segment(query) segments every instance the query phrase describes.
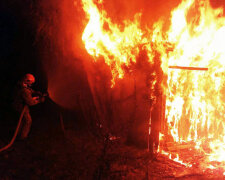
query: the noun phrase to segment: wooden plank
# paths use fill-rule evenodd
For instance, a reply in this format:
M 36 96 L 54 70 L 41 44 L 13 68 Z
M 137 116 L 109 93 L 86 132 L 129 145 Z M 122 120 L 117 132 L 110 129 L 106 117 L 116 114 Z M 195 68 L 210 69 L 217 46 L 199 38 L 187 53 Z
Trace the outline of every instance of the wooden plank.
M 170 69 L 176 69 L 189 70 L 197 70 L 204 71 L 208 71 L 208 68 L 202 67 L 193 67 L 179 66 L 169 66 Z

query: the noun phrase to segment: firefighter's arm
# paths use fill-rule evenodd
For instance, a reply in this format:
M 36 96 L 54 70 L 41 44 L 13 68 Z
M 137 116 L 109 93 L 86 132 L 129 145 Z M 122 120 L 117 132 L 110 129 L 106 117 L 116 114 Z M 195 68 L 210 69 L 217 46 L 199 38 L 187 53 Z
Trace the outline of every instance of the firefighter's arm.
M 38 96 L 40 102 L 44 102 L 47 96 L 48 98 L 49 96 L 48 92 L 43 93 L 38 91 L 35 91 L 36 96 Z
M 42 96 L 42 93 L 40 91 L 36 91 L 32 90 L 32 95 L 35 96 Z
M 38 96 L 32 97 L 32 91 L 31 91 L 28 89 L 24 89 L 22 95 L 24 100 L 27 105 L 32 106 L 37 104 L 41 102 L 42 102 L 40 98 Z

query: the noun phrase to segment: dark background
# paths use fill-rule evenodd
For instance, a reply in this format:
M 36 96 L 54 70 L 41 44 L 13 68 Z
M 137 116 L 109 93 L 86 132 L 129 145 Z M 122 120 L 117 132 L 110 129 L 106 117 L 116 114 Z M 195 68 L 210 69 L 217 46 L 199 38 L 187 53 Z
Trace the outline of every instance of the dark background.
M 15 84 L 23 75 L 27 73 L 31 73 L 35 75 L 37 81 L 35 85 L 39 86 L 43 89 L 47 88 L 46 78 L 44 74 L 40 59 L 39 53 L 37 49 L 37 45 L 35 41 L 36 35 L 36 22 L 34 13 L 32 10 L 33 1 L 1 1 L 0 16 L 0 60 L 0 71 L 1 91 L 0 93 L 1 105 L 10 102 L 11 98 Z

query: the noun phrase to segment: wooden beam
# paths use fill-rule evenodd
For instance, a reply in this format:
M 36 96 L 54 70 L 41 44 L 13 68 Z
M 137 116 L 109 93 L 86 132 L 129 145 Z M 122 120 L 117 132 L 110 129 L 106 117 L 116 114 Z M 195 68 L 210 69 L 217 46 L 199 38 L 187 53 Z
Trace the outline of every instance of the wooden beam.
M 208 68 L 202 67 L 193 67 L 179 66 L 169 66 L 170 69 L 176 69 L 189 70 L 197 70 L 204 71 L 208 71 Z

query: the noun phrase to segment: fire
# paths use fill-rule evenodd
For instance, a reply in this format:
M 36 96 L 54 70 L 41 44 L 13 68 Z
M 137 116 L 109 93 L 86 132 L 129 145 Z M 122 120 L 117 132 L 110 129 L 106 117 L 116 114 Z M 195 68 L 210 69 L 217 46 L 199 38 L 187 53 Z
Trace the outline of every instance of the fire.
M 110 66 L 112 73 L 113 83 L 116 78 L 123 78 L 124 74 L 123 66 L 130 66 L 131 64 L 136 62 L 136 57 L 139 53 L 139 49 L 138 45 L 147 43 L 147 38 L 144 39 L 143 32 L 140 28 L 139 17 L 140 19 L 141 14 L 136 14 L 133 22 L 129 21 L 124 21 L 124 29 L 119 25 L 113 24 L 111 20 L 107 15 L 106 11 L 102 10 L 100 11 L 96 4 L 91 0 L 82 0 L 84 10 L 89 18 L 89 21 L 85 29 L 83 34 L 82 39 L 85 43 L 85 46 L 89 54 L 93 56 L 97 61 L 100 56 L 104 57 L 106 63 Z
M 95 61 L 99 60 L 100 56 L 104 58 L 106 64 L 110 67 L 112 74 L 112 86 L 114 85 L 117 78 L 123 78 L 125 72 L 124 67 L 131 72 L 133 68 L 129 68 L 132 64 L 136 63 L 136 59 L 139 54 L 140 50 L 145 49 L 147 52 L 149 59 L 149 63 L 152 63 L 153 55 L 153 49 L 157 50 L 164 53 L 166 51 L 165 47 L 166 41 L 162 37 L 161 29 L 162 27 L 162 22 L 155 23 L 155 27 L 152 32 L 149 28 L 141 29 L 140 21 L 142 13 L 135 13 L 133 21 L 129 20 L 124 20 L 122 25 L 113 23 L 111 19 L 107 16 L 107 12 L 103 9 L 98 8 L 103 3 L 101 1 L 94 3 L 93 0 L 82 0 L 83 8 L 89 20 L 83 32 L 82 39 L 85 45 L 87 52 L 95 58 Z
M 188 0 L 183 2 L 172 12 L 171 25 L 170 30 L 167 32 L 168 40 L 174 44 L 174 50 L 169 55 L 167 60 L 170 65 L 192 66 L 203 67 L 208 67 L 208 71 L 193 71 L 168 69 L 168 80 L 167 103 L 166 114 L 168 121 L 169 128 L 173 137 L 176 142 L 189 141 L 193 141 L 198 144 L 198 148 L 204 151 L 199 145 L 200 144 L 204 145 L 205 140 L 210 144 L 209 160 L 224 161 L 225 146 L 224 141 L 224 116 L 225 108 L 224 97 L 225 80 L 224 82 L 225 63 L 224 59 L 225 55 L 225 39 L 223 34 L 225 33 L 225 19 L 223 16 L 223 8 L 213 9 L 210 5 L 209 1 L 200 1 Z
M 162 26 L 163 22 L 156 22 L 152 30 L 140 28 L 141 13 L 137 13 L 134 17 L 134 21 L 124 20 L 123 26 L 113 23 L 111 19 L 107 16 L 107 12 L 101 7 L 102 1 L 94 2 L 91 0 L 82 0 L 83 8 L 88 18 L 88 22 L 83 34 L 82 38 L 88 53 L 94 57 L 96 61 L 102 56 L 106 63 L 110 68 L 112 72 L 112 84 L 115 83 L 116 78 L 123 78 L 125 73 L 124 66 L 128 67 L 129 71 L 132 71 L 131 65 L 135 62 L 141 48 L 145 48 L 149 58 L 149 63 L 152 63 L 154 49 L 161 53 L 162 68 L 168 78 L 167 83 L 168 86 L 165 92 L 167 98 L 166 105 L 166 116 L 169 133 L 171 134 L 175 142 L 194 142 L 196 150 L 203 152 L 207 155 L 209 161 L 225 161 L 225 80 L 225 21 L 222 8 L 213 9 L 210 5 L 209 0 L 185 0 L 171 12 L 171 26 L 167 32 L 162 32 Z M 170 69 L 169 66 L 205 67 L 205 71 L 195 71 L 179 69 Z M 175 160 L 180 161 L 179 156 Z M 173 49 L 168 51 L 168 47 Z M 203 148 L 207 144 L 207 149 Z

